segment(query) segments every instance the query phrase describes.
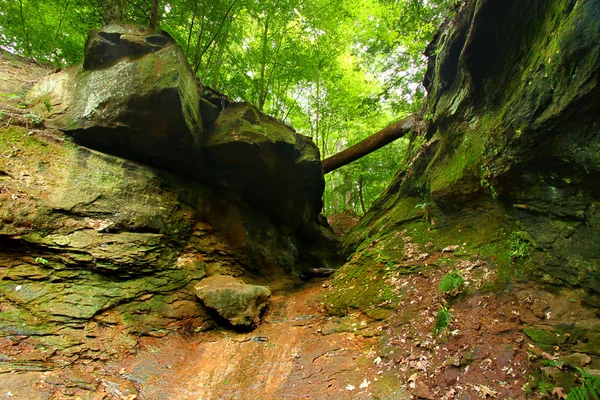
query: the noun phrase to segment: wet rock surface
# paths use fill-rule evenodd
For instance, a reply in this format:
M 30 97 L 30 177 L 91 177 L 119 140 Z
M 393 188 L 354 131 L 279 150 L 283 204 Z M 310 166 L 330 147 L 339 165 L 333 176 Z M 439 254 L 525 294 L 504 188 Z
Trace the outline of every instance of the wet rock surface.
M 226 319 L 235 327 L 255 328 L 259 324 L 261 313 L 267 305 L 268 300 L 271 295 L 270 289 L 265 286 L 245 284 L 241 281 L 230 276 L 220 275 L 215 275 L 208 278 L 201 280 L 195 288 L 196 294 L 203 304 L 211 309 L 215 310 L 220 316 Z

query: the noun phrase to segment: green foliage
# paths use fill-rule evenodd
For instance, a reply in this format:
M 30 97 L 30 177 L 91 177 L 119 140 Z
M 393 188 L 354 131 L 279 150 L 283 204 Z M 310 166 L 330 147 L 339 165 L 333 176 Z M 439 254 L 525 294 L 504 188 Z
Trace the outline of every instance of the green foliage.
M 41 124 L 43 120 L 42 119 L 40 116 L 33 113 L 27 113 L 22 116 L 26 119 L 26 121 L 30 124 L 34 126 L 39 125 Z
M 44 265 L 48 263 L 48 260 L 44 259 L 46 258 L 39 257 L 37 257 L 33 260 L 37 263 Z
M 434 332 L 437 336 L 441 332 L 448 327 L 451 321 L 451 314 L 449 309 L 445 306 L 440 306 L 437 313 L 434 328 Z
M 518 260 L 525 259 L 531 255 L 531 245 L 523 232 L 512 232 L 509 237 L 509 246 L 511 253 L 511 257 Z
M 566 400 L 600 400 L 600 378 L 595 376 L 584 370 L 577 368 L 582 382 L 580 386 L 573 388 L 569 393 Z
M 440 294 L 456 294 L 459 290 L 462 285 L 463 285 L 464 281 L 461 275 L 457 271 L 452 271 L 441 278 L 439 285 L 439 290 Z

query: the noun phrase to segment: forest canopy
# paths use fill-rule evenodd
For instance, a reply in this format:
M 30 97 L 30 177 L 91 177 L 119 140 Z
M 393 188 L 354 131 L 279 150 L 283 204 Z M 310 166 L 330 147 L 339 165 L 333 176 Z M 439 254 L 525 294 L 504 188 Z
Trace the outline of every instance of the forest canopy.
M 236 99 L 250 102 L 263 111 L 291 125 L 301 133 L 312 137 L 324 159 L 417 110 L 425 93 L 421 85 L 425 64 L 423 52 L 443 18 L 451 12 L 454 0 L 122 0 L 0 0 L 0 45 L 3 49 L 42 62 L 64 67 L 81 62 L 87 31 L 116 19 L 143 27 L 165 30 L 177 41 L 186 54 L 193 70 L 203 83 Z M 401 140 L 328 175 L 325 196 L 325 213 L 352 211 L 362 215 L 405 161 L 407 141 Z

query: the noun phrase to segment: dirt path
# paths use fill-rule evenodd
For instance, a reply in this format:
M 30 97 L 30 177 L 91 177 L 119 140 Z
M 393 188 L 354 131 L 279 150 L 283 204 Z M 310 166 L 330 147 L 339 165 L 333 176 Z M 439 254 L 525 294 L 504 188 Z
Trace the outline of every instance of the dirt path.
M 50 367 L 42 362 L 28 363 L 35 353 L 21 352 L 19 365 L 12 364 L 13 371 L 0 371 L 0 395 L 17 399 L 145 400 L 188 399 L 401 399 L 521 399 L 526 397 L 527 375 L 533 357 L 556 359 L 530 343 L 522 331 L 523 323 L 563 321 L 594 317 L 575 310 L 572 302 L 526 285 L 516 285 L 507 293 L 496 295 L 487 292 L 475 293 L 455 301 L 452 308 L 453 318 L 444 334 L 434 337 L 431 333 L 438 296 L 436 283 L 442 271 L 436 271 L 433 275 L 409 275 L 402 279 L 410 289 L 391 317 L 382 322 L 368 321 L 356 313 L 341 317 L 331 317 L 324 311 L 321 299 L 328 281 L 312 282 L 297 290 L 274 295 L 261 325 L 251 333 L 220 329 L 183 335 L 175 334 L 160 338 L 144 337 L 136 354 L 112 361 L 82 359 L 63 368 Z M 530 398 L 544 397 L 531 393 Z M 552 310 L 552 318 L 548 319 L 548 310 Z
M 260 327 L 250 333 L 237 333 L 225 330 L 202 333 L 189 338 L 181 337 L 165 339 L 150 338 L 142 341 L 140 354 L 109 366 L 108 369 L 135 383 L 139 391 L 139 398 L 156 400 L 169 399 L 344 399 L 352 391 L 352 398 L 373 398 L 369 386 L 377 379 L 373 361 L 376 357 L 373 350 L 375 343 L 374 339 L 346 333 L 336 333 L 339 322 L 326 318 L 317 297 L 323 289 L 320 283 L 313 283 L 291 294 L 272 296 L 270 309 Z

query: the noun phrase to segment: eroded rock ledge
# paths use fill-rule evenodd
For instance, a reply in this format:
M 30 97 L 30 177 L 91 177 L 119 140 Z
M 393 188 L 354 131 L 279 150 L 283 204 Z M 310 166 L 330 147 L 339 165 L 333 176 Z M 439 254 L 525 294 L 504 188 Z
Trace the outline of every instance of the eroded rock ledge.
M 0 127 L 0 299 L 0 341 L 19 340 L 54 349 L 54 354 L 69 360 L 79 357 L 105 358 L 134 348 L 139 335 L 161 336 L 173 331 L 192 332 L 212 327 L 215 322 L 195 294 L 195 285 L 207 276 L 230 275 L 277 290 L 293 286 L 309 268 L 338 266 L 338 240 L 320 215 L 324 181 L 317 147 L 308 139 L 245 103 L 236 103 L 197 83 L 181 50 L 167 34 L 145 32 L 129 26 L 112 25 L 90 34 L 83 67 L 75 67 L 46 76 L 27 94 L 35 112 L 44 117 L 47 129 L 29 132 L 15 126 Z M 246 325 L 256 326 L 256 313 Z

